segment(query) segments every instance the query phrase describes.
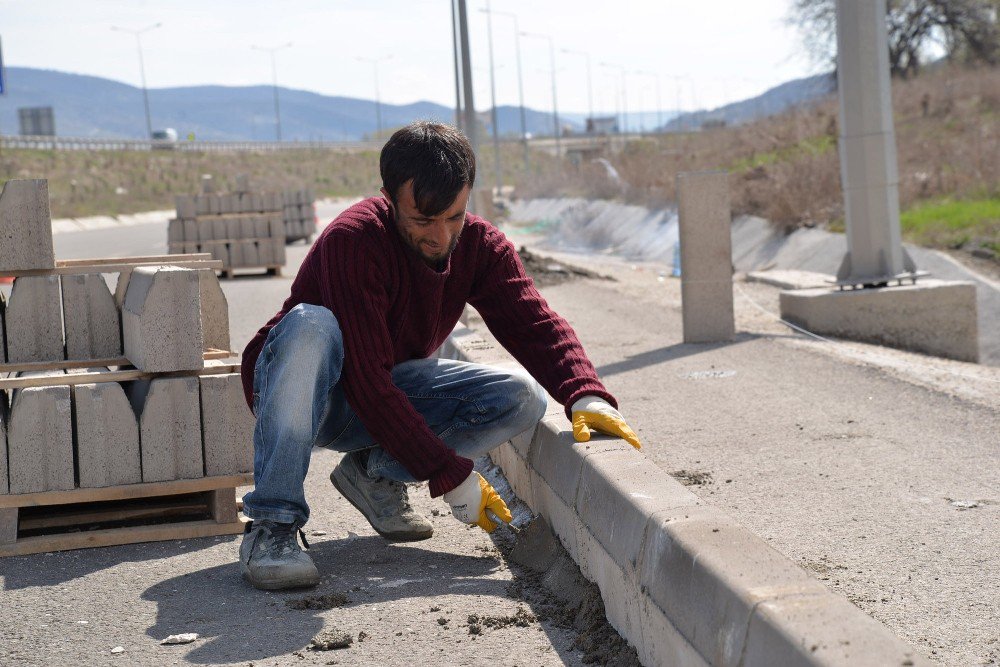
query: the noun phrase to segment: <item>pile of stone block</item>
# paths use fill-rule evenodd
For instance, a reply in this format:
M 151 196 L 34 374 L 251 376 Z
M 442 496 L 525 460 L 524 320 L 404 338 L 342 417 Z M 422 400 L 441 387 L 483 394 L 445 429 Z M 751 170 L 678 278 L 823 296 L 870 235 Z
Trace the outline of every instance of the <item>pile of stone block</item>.
M 304 240 L 308 243 L 316 229 L 317 220 L 313 193 L 309 190 L 299 190 L 283 192 L 283 214 L 286 242 L 290 243 L 300 240 Z
M 0 276 L 15 275 L 10 300 L 0 299 L 0 383 L 8 373 L 22 385 L 7 390 L 0 384 L 0 494 L 23 494 L 251 473 L 253 417 L 245 405 L 239 373 L 217 373 L 203 360 L 206 348 L 229 349 L 228 306 L 214 270 L 140 265 L 120 275 L 115 297 L 100 273 L 77 267 L 67 273 L 54 262 L 46 181 L 8 181 L 0 194 Z M 115 367 L 85 368 L 87 360 L 119 360 Z M 115 380 L 129 364 L 137 369 L 127 381 Z
M 284 198 L 280 192 L 251 192 L 238 185 L 237 191 L 229 193 L 205 192 L 196 195 L 176 197 L 176 217 L 168 222 L 168 247 L 171 254 L 209 253 L 216 259 L 223 262 L 224 270 L 230 273 L 232 269 L 257 268 L 276 269 L 286 263 L 285 245 Z

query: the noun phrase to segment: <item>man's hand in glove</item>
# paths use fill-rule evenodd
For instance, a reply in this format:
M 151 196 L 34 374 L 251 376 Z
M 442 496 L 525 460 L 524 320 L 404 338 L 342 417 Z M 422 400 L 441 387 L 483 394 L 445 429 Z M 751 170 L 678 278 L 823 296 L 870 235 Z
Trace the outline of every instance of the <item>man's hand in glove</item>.
M 591 437 L 591 429 L 604 434 L 622 438 L 637 449 L 641 449 L 641 444 L 635 432 L 628 426 L 620 413 L 606 401 L 596 396 L 584 396 L 575 402 L 572 407 L 572 424 L 574 437 L 577 442 L 588 442 Z
M 487 509 L 495 517 L 507 523 L 512 522 L 512 516 L 505 503 L 492 486 L 477 472 L 473 471 L 467 479 L 458 486 L 443 495 L 443 499 L 450 505 L 453 515 L 460 521 L 467 524 L 474 524 L 479 526 L 489 533 L 493 532 L 499 524 L 491 519 L 487 514 Z

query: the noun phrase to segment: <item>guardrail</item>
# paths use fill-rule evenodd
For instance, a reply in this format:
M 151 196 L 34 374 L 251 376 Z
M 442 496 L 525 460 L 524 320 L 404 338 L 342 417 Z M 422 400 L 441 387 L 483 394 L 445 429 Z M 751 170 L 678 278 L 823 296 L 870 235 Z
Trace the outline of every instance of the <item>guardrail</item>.
M 48 150 L 97 150 L 120 151 L 150 151 L 156 149 L 180 151 L 229 153 L 244 152 L 269 152 L 293 150 L 326 150 L 348 152 L 369 150 L 378 151 L 382 146 L 382 142 L 326 142 L 322 141 L 260 142 L 240 141 L 236 142 L 184 141 L 171 142 L 165 141 L 78 137 L 46 136 L 9 136 L 0 136 L 0 148 Z

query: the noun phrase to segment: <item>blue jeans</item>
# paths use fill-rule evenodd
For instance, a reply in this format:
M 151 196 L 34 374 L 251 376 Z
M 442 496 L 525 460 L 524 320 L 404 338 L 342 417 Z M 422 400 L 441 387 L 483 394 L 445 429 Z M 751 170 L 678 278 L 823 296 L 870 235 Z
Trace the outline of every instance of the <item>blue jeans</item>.
M 337 319 L 327 308 L 301 303 L 288 312 L 269 333 L 255 366 L 253 402 L 257 420 L 254 432 L 254 490 L 244 496 L 244 513 L 251 518 L 304 524 L 310 515 L 303 488 L 313 446 L 324 446 L 344 453 L 368 449 L 367 470 L 369 476 L 407 482 L 418 481 L 374 440 L 346 400 L 340 380 L 344 357 L 344 342 Z M 433 358 L 406 361 L 392 368 L 392 379 L 447 447 L 472 460 L 536 425 L 546 410 L 546 394 L 528 374 L 471 363 Z

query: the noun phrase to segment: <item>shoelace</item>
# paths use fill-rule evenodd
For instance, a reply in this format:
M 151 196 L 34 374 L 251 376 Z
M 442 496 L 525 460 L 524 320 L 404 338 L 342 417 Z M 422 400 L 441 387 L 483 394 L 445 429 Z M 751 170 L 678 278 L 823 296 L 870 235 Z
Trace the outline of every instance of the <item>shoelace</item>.
M 306 550 L 310 548 L 305 534 L 297 524 L 284 524 L 275 522 L 268 525 L 271 540 L 267 551 L 273 555 L 278 555 L 292 551 L 292 547 L 295 543 L 295 533 L 301 540 L 303 545 Z M 252 520 L 248 525 L 246 531 L 249 532 L 253 526 Z

